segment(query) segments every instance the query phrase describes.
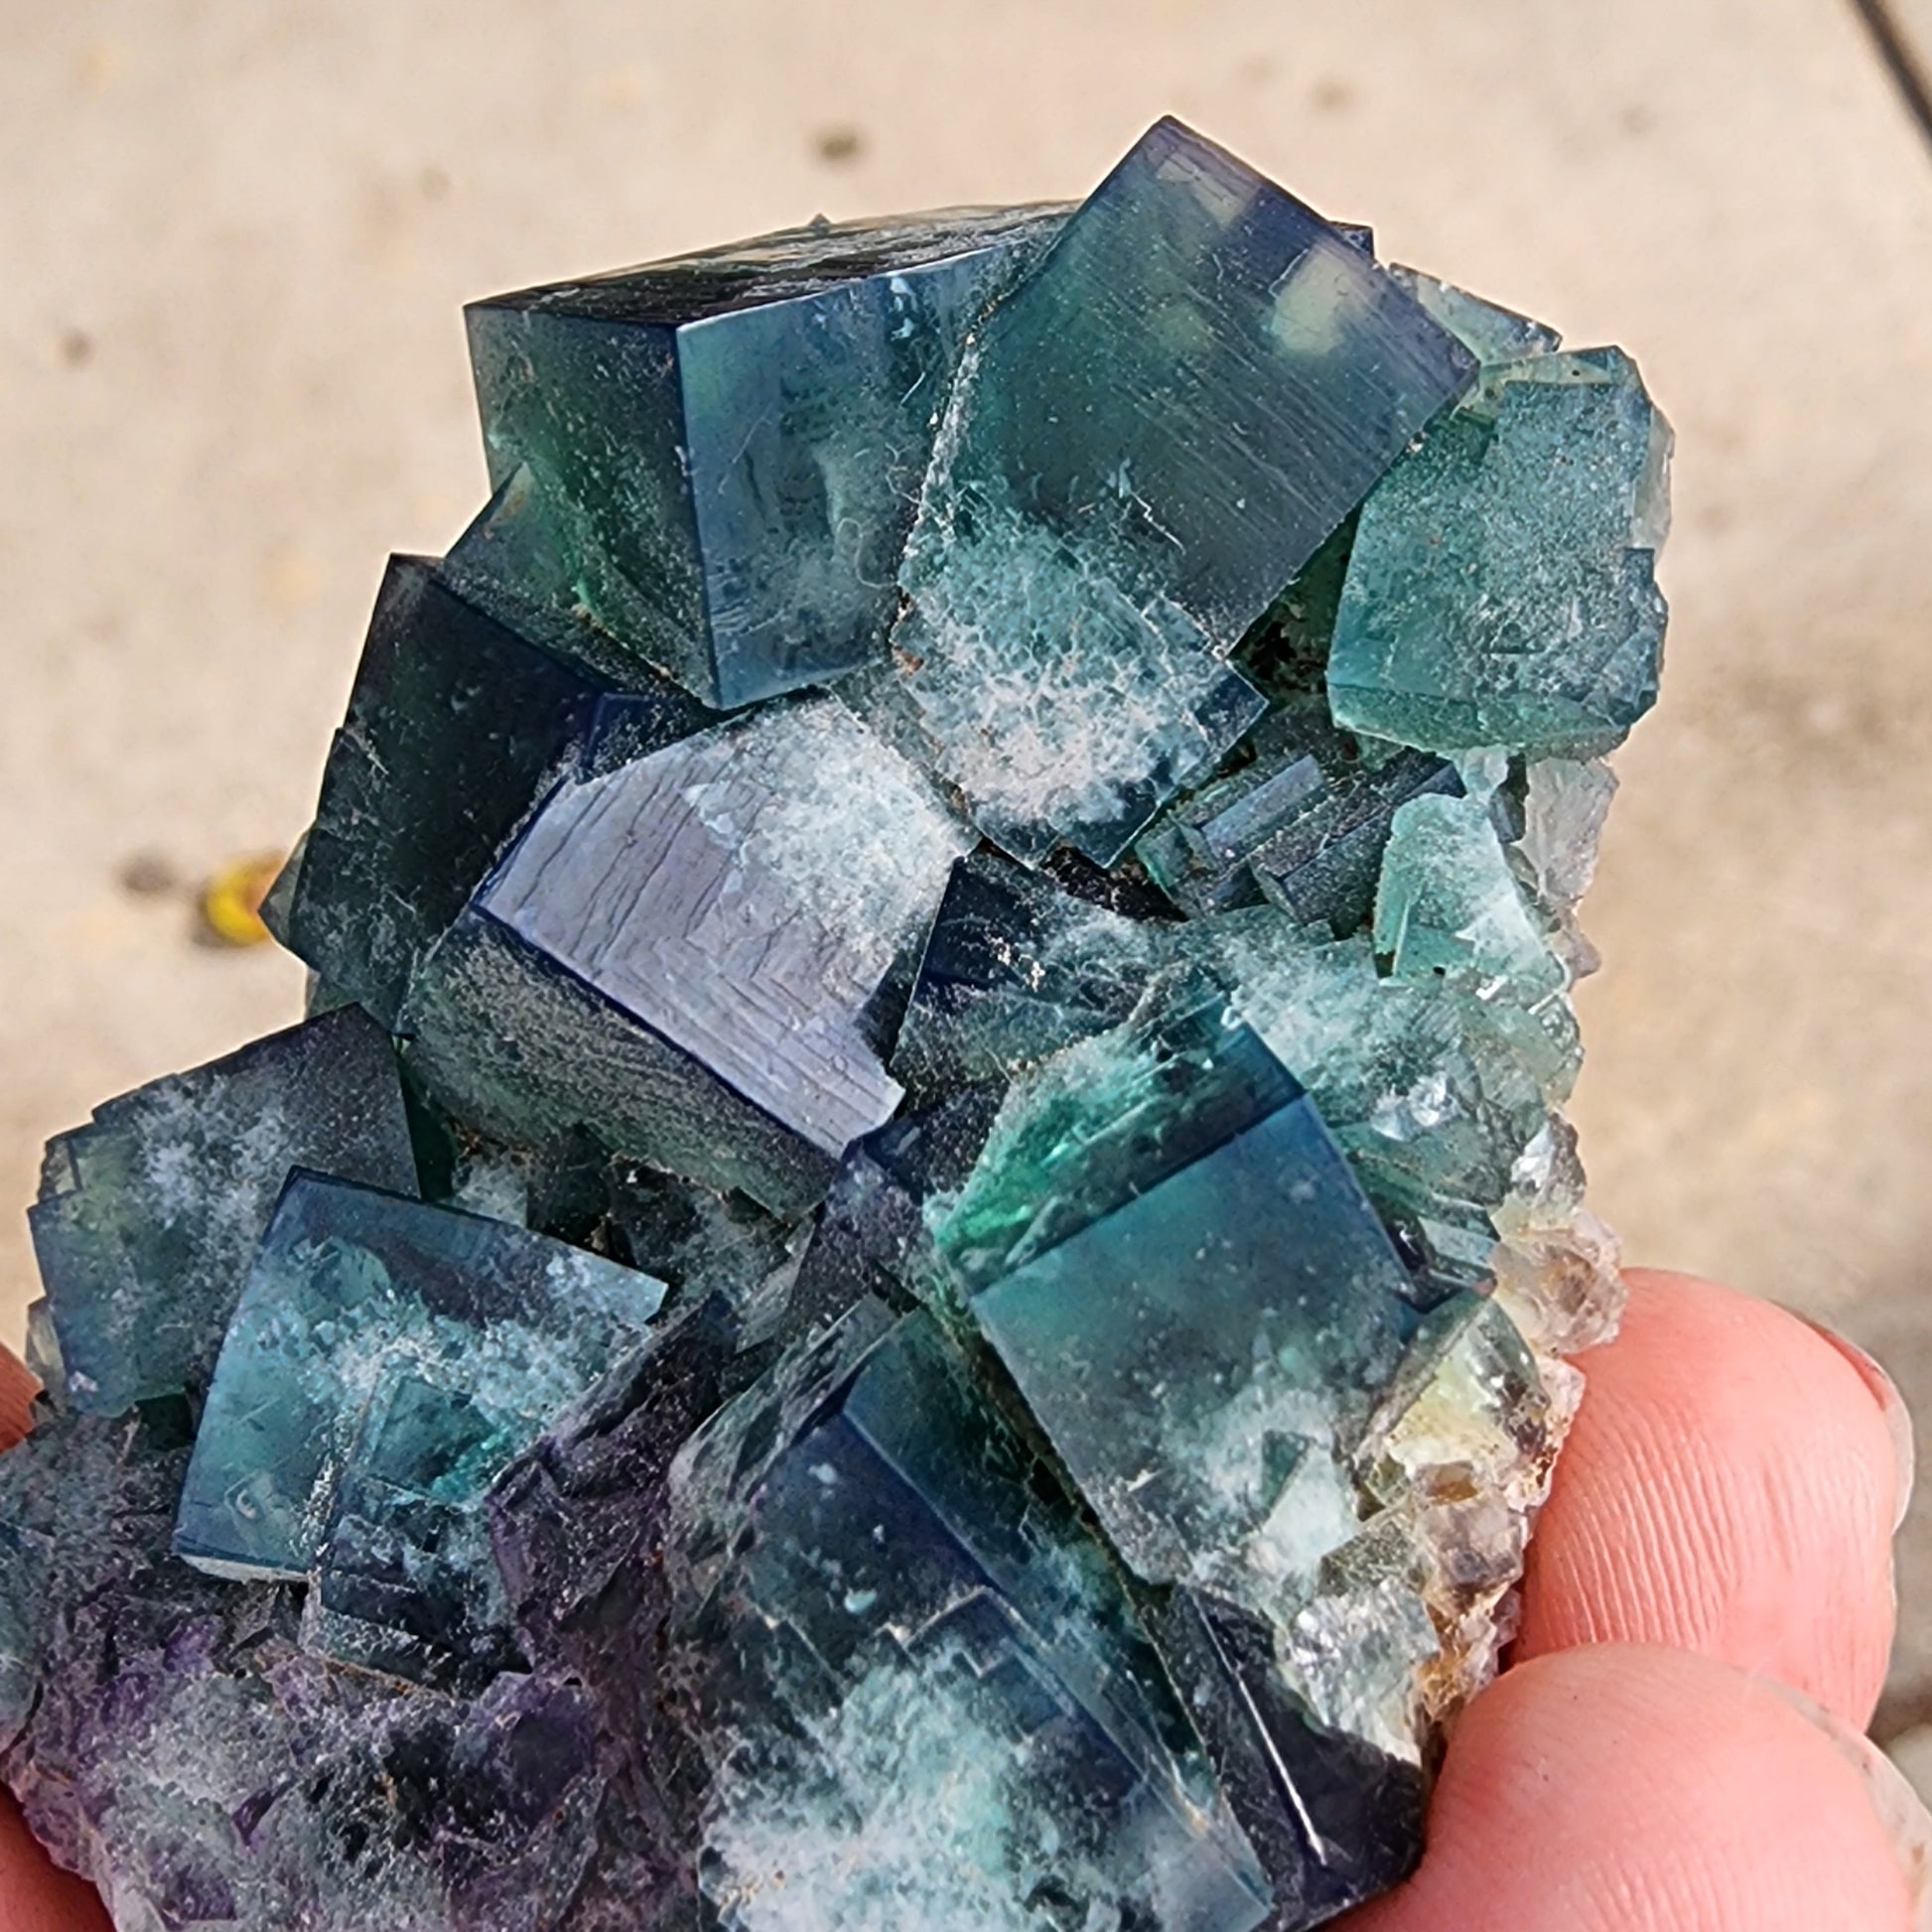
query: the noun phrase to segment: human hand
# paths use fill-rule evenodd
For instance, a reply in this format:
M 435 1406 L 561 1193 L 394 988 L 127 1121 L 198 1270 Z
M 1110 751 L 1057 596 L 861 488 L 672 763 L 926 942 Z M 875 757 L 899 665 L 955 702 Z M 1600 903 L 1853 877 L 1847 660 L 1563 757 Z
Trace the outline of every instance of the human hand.
M 1900 1401 L 1876 1365 L 1774 1307 L 1684 1277 L 1633 1271 L 1629 1313 L 1617 1341 L 1583 1358 L 1589 1387 L 1531 1551 L 1516 1663 L 1456 1725 L 1432 1807 L 1429 1854 L 1412 1883 L 1335 1925 L 1336 1932 L 1918 1932 L 1932 1926 L 1932 1826 L 1895 1769 L 1862 1736 L 1882 1683 L 1894 1620 L 1890 1541 L 1911 1489 L 1910 1428 Z
M 1909 1429 L 1895 1394 L 1871 1365 L 1776 1309 L 1688 1278 L 1637 1272 L 1623 1334 L 1587 1359 L 1590 1387 L 1531 1554 L 1517 1663 L 1458 1724 L 1435 1799 L 1428 1859 L 1410 1885 L 1345 1920 L 1345 1932 L 1920 1932 L 1932 1923 L 1932 1827 L 1883 1758 L 1858 1735 L 1881 1685 L 1893 1622 L 1889 1540 L 1910 1483 Z M 52 1867 L 10 1806 L 0 1813 L 0 1926 L 11 1932 L 107 1932 L 92 1891 Z M 33 1385 L 18 1364 L 0 1358 L 0 1443 L 23 1432 Z

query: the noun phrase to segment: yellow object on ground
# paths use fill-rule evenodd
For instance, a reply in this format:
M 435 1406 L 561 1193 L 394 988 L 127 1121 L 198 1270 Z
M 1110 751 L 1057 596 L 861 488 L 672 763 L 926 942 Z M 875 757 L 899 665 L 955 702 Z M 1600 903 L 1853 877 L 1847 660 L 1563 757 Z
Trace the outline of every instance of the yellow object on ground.
M 268 942 L 272 936 L 260 915 L 260 906 L 284 862 L 284 854 L 270 852 L 247 855 L 224 864 L 202 886 L 198 897 L 202 936 L 207 943 L 247 948 Z

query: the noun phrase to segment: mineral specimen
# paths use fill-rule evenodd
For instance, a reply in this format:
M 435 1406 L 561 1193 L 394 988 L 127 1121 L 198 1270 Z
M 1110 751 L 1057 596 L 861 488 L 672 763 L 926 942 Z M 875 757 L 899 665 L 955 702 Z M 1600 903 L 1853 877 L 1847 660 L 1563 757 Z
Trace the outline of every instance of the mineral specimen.
M 51 1145 L 33 1228 L 47 1289 L 30 1321 L 37 1427 L 0 1464 L 0 1769 L 54 1855 L 94 1880 L 127 1932 L 610 1932 L 715 1926 L 739 1932 L 1301 1932 L 1399 1881 L 1414 1863 L 1443 1728 L 1497 1668 L 1526 1545 L 1581 1385 L 1568 1358 L 1615 1323 L 1614 1244 L 1587 1212 L 1564 1105 L 1580 1056 L 1570 989 L 1594 960 L 1575 920 L 1613 784 L 1601 760 L 1656 693 L 1667 430 L 1619 351 L 1563 352 L 1552 331 L 1408 269 L 1169 120 L 1082 205 L 810 228 L 472 308 L 493 493 L 446 559 L 392 562 L 312 825 L 265 913 L 316 974 L 307 1024 L 115 1101 Z

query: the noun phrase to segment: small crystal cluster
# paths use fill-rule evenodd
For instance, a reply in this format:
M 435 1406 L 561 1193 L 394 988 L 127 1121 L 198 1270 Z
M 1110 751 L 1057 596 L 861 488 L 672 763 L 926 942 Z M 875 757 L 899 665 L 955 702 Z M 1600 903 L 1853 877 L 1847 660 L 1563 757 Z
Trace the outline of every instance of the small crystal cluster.
M 1085 204 L 811 228 L 473 307 L 469 322 L 494 493 L 447 559 L 392 562 L 312 825 L 266 914 L 315 974 L 307 1023 L 115 1101 L 51 1145 L 32 1225 L 47 1287 L 30 1331 L 44 1394 L 33 1435 L 0 1463 L 0 1768 L 54 1855 L 98 1883 L 120 1928 L 540 1932 L 716 1926 L 742 1932 L 1295 1932 L 1395 1883 L 1419 1856 L 1424 1789 L 1445 1723 L 1497 1666 L 1528 1533 L 1581 1386 L 1566 1358 L 1610 1331 L 1618 1289 L 1561 1112 L 1579 1063 L 1570 987 L 1593 963 L 1574 920 L 1613 782 L 1601 760 L 1656 696 L 1668 430 L 1618 350 L 1563 351 L 1551 331 L 1407 270 L 1173 121 L 1154 127 Z

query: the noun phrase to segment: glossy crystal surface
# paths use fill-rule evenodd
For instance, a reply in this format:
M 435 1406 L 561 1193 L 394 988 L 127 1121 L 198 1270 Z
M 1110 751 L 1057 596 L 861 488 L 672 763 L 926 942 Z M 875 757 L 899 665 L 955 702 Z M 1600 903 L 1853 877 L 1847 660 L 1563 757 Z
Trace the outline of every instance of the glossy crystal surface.
M 730 708 L 856 669 L 882 655 L 895 605 L 893 583 L 944 399 L 966 338 L 984 309 L 1059 229 L 1065 209 L 960 210 L 918 219 L 818 225 L 673 261 L 490 299 L 469 309 L 470 343 L 493 483 L 524 473 L 536 518 L 582 606 L 624 651 L 668 673 L 709 703 Z
M 1412 461 L 1399 467 L 1363 505 L 1337 621 L 1327 676 L 1335 717 L 1351 729 L 1448 753 L 1496 746 L 1531 756 L 1587 756 L 1611 750 L 1655 701 L 1666 612 L 1655 582 L 1655 552 L 1664 535 L 1661 482 L 1670 436 L 1628 357 L 1615 349 L 1569 353 L 1544 349 L 1492 363 L 1467 403 L 1435 426 Z
M 40 1200 L 28 1213 L 46 1294 L 46 1326 L 58 1348 L 68 1392 L 75 1407 L 118 1414 L 136 1401 L 205 1386 L 222 1332 L 240 1299 L 251 1260 L 289 1175 L 302 1167 L 400 1191 L 415 1191 L 417 1173 L 394 1050 L 379 1025 L 346 1007 L 251 1044 L 209 1065 L 164 1079 L 102 1105 L 88 1124 L 49 1144 Z
M 492 493 L 445 559 L 391 562 L 311 827 L 267 910 L 315 975 L 307 1024 L 122 1097 L 51 1144 L 33 1230 L 48 1290 L 31 1322 L 37 1426 L 0 1463 L 0 1772 L 57 1858 L 98 1883 L 122 1932 L 1304 1932 L 1400 1881 L 1415 1864 L 1444 1725 L 1500 1666 L 1527 1543 L 1582 1383 L 1570 1360 L 1615 1324 L 1615 1243 L 1588 1213 L 1565 1102 L 1581 1061 L 1571 989 L 1595 960 L 1577 918 L 1614 783 L 1600 758 L 1655 695 L 1666 432 L 1627 361 L 1401 267 L 1177 123 L 1159 123 L 1083 205 L 813 227 L 477 305 L 470 317 Z
M 911 603 L 897 629 L 891 701 L 908 714 L 989 838 L 1019 858 L 1038 858 L 1060 840 L 1109 865 L 1175 787 L 1212 766 L 1262 713 L 1262 699 L 1221 660 L 1418 431 L 1468 385 L 1473 358 L 1347 238 L 1274 185 L 1174 121 L 1154 128 L 1069 221 L 1038 267 L 976 332 L 943 423 L 900 579 Z

